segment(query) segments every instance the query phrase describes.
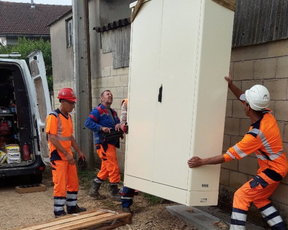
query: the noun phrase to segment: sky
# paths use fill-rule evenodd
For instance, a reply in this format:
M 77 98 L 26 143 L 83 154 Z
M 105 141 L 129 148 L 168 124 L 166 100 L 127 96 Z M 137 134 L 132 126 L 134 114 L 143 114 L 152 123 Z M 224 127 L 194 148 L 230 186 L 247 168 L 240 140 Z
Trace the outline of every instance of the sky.
M 44 4 L 61 5 L 72 5 L 72 0 L 34 0 L 34 3 L 37 4 Z M 11 2 L 16 2 L 20 3 L 18 2 L 25 3 L 31 3 L 31 0 L 0 0 L 0 1 Z

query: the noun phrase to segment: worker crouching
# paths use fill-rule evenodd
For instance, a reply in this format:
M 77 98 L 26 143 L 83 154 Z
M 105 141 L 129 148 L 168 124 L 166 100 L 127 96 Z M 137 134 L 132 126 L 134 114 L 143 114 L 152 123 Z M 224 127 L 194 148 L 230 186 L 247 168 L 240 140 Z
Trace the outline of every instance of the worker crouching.
M 238 99 L 242 102 L 243 108 L 246 114 L 250 119 L 251 125 L 243 139 L 228 149 L 225 154 L 203 159 L 196 156 L 188 160 L 189 167 L 193 168 L 209 164 L 217 164 L 230 161 L 235 159 L 239 160 L 253 153 L 255 153 L 258 160 L 259 168 L 256 176 L 247 182 L 235 192 L 233 200 L 233 206 L 231 218 L 230 230 L 244 230 L 246 222 L 248 210 L 252 202 L 258 208 L 268 225 L 274 230 L 286 230 L 285 224 L 279 213 L 269 199 L 281 181 L 287 175 L 288 165 L 286 155 L 283 151 L 283 146 L 281 137 L 277 122 L 272 114 L 271 110 L 267 109 L 270 101 L 270 94 L 266 87 L 260 85 L 256 85 L 245 91 L 245 94 L 233 84 L 230 77 L 226 77 L 230 89 Z

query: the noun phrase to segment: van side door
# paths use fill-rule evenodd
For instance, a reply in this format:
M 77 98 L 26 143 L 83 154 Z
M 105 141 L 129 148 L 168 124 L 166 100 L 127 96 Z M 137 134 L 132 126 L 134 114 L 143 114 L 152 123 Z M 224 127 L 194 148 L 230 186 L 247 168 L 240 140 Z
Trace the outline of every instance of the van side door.
M 35 113 L 34 124 L 37 132 L 38 150 L 40 151 L 42 159 L 45 164 L 49 164 L 50 161 L 49 158 L 47 139 L 45 131 L 45 123 L 46 117 L 51 111 L 51 104 L 50 95 L 47 82 L 45 65 L 42 52 L 40 51 L 36 51 L 28 55 L 29 60 L 29 64 L 32 80 L 34 84 L 36 96 L 35 98 L 37 106 Z

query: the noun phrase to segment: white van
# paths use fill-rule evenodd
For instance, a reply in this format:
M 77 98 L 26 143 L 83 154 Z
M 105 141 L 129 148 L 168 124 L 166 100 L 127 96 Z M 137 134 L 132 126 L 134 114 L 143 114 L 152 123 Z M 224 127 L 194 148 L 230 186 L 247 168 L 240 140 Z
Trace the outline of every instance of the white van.
M 51 110 L 51 105 L 43 56 L 39 50 L 28 55 L 30 71 L 25 60 L 6 58 L 0 58 L 0 179 L 8 177 L 21 176 L 30 177 L 30 182 L 36 183 L 40 183 L 42 179 L 42 173 L 45 168 L 45 163 L 49 163 L 46 135 L 45 132 L 45 120 L 46 116 Z

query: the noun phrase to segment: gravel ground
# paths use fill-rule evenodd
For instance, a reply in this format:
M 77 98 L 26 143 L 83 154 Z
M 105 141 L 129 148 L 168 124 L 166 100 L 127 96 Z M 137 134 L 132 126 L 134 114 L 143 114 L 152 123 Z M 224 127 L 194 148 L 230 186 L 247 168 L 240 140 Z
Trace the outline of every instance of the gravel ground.
M 0 187 L 0 229 L 3 230 L 17 229 L 22 227 L 45 222 L 54 219 L 53 211 L 52 186 L 51 179 L 49 176 L 42 181 L 47 186 L 47 190 L 43 192 L 37 192 L 21 194 L 17 193 L 14 186 Z M 196 228 L 187 226 L 183 221 L 172 215 L 166 210 L 166 206 L 174 204 L 169 202 L 153 205 L 140 193 L 140 194 L 134 198 L 132 224 L 116 228 L 122 230 L 167 230 L 192 230 Z M 82 187 L 79 192 L 79 206 L 87 207 L 87 210 L 105 209 L 120 212 L 120 203 L 112 201 L 109 198 L 102 201 L 95 200 L 87 195 L 88 191 Z M 104 187 L 100 189 L 104 195 L 107 188 Z

